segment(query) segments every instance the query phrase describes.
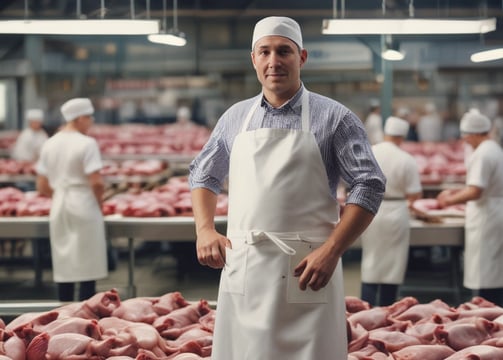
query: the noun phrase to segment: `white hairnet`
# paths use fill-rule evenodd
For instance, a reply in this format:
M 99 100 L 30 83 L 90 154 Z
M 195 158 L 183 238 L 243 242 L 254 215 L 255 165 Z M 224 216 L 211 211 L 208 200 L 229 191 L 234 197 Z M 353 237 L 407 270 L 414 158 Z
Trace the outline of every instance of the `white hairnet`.
M 477 134 L 484 133 L 488 132 L 491 128 L 491 122 L 489 118 L 482 114 L 481 114 L 479 110 L 475 108 L 472 108 L 462 116 L 460 123 L 460 131 L 463 133 L 473 133 Z
M 406 120 L 396 117 L 391 116 L 393 117 L 388 117 L 385 123 L 384 131 L 386 135 L 397 136 L 401 136 L 405 137 L 407 135 L 409 128 L 409 124 Z
M 302 49 L 303 45 L 301 29 L 298 23 L 293 19 L 285 17 L 270 16 L 262 19 L 256 23 L 253 34 L 252 43 L 252 51 L 257 41 L 263 37 L 268 36 L 282 36 L 291 40 L 297 44 L 300 49 Z
M 81 116 L 88 115 L 92 115 L 94 112 L 94 108 L 89 98 L 75 98 L 67 101 L 61 107 L 61 112 L 64 118 L 67 122 L 71 121 Z

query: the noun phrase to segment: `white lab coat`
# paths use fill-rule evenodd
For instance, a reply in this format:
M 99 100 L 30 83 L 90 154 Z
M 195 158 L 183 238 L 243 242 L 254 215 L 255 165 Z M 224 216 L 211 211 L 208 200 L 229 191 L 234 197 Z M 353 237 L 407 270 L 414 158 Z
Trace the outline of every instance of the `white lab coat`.
M 309 131 L 308 91 L 303 92 L 303 131 L 263 128 L 246 132 L 247 124 L 259 102 L 255 103 L 233 145 L 230 162 L 228 236 L 232 243 L 232 249 L 226 250 L 226 263 L 221 276 L 213 344 L 212 360 L 240 360 L 263 359 L 286 360 L 347 360 L 347 344 L 342 272 L 342 266 L 340 261 L 328 285 L 319 291 L 300 291 L 297 277 L 293 277 L 293 269 L 303 258 L 326 240 L 338 220 L 339 210 L 337 201 L 330 196 L 327 176 L 320 152 L 313 135 Z
M 493 140 L 484 140 L 473 152 L 467 162 L 467 169 L 466 184 L 480 187 L 484 189 L 481 198 L 475 201 L 468 201 L 466 208 L 464 270 L 464 286 L 470 289 L 493 288 L 503 287 L 503 172 L 503 152 L 500 146 Z
M 417 163 L 412 156 L 391 142 L 385 141 L 372 147 L 375 157 L 387 180 L 384 199 L 377 213 L 372 222 L 361 236 L 362 244 L 362 263 L 361 272 L 362 283 L 400 284 L 403 282 L 406 270 L 408 257 L 410 233 L 410 218 L 405 194 L 417 193 L 422 191 Z
M 11 157 L 16 160 L 30 162 L 34 162 L 38 160 L 42 146 L 48 138 L 47 134 L 43 129 L 36 131 L 28 127 L 23 130 L 18 136 L 12 150 Z
M 50 239 L 53 270 L 53 277 L 55 282 L 77 282 L 101 279 L 108 275 L 104 221 L 100 207 L 89 184 L 88 175 L 101 169 L 102 165 L 98 146 L 95 140 L 76 131 L 61 131 L 49 139 L 43 147 L 39 161 L 36 168 L 38 173 L 48 178 L 50 186 L 54 190 L 50 214 Z

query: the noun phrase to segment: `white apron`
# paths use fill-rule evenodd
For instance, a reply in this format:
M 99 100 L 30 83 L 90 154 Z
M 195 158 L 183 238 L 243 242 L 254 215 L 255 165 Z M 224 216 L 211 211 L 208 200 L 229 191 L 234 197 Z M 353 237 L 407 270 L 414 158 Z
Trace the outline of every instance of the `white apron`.
M 56 189 L 53 195 L 50 213 L 50 238 L 53 274 L 54 282 L 77 282 L 95 280 L 106 277 L 108 273 L 107 263 L 104 220 L 98 202 L 89 186 L 68 186 Z
M 464 286 L 469 289 L 494 288 L 503 287 L 503 247 L 503 236 L 501 232 L 503 201 L 503 197 L 489 197 L 482 200 L 468 202 L 466 208 L 465 239 L 464 264 Z
M 340 260 L 328 286 L 316 292 L 311 290 L 301 291 L 298 287 L 298 278 L 293 277 L 293 269 L 308 253 L 324 242 L 332 231 L 339 217 L 339 208 L 336 200 L 331 197 L 325 168 L 315 138 L 309 131 L 308 91 L 304 90 L 302 106 L 302 131 L 264 128 L 246 132 L 246 128 L 261 99 L 255 103 L 244 122 L 242 131 L 235 139 L 230 158 L 228 237 L 232 243 L 232 249 L 227 249 L 225 266 L 222 271 L 217 306 L 217 313 L 213 343 L 212 360 L 347 360 L 347 345 L 342 266 Z
M 403 283 L 407 266 L 409 249 L 410 235 L 409 213 L 406 199 L 396 200 L 385 200 L 382 202 L 378 212 L 372 222 L 361 236 L 362 246 L 362 257 L 361 276 L 362 282 L 368 283 L 389 284 L 399 284 Z

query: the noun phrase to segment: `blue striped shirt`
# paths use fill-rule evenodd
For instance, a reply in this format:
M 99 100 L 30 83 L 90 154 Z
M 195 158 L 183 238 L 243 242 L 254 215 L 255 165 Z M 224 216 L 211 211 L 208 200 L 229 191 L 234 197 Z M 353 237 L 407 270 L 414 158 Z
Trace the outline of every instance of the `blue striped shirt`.
M 339 181 L 343 179 L 349 190 L 346 203 L 357 204 L 375 214 L 379 208 L 385 189 L 385 178 L 374 157 L 362 122 L 353 112 L 338 102 L 325 96 L 310 92 L 309 100 L 310 112 L 310 130 L 313 134 L 319 147 L 326 169 L 332 196 L 336 198 Z M 206 145 L 190 165 L 189 182 L 191 189 L 204 187 L 218 194 L 229 172 L 229 160 L 233 142 L 253 104 L 260 95 L 234 104 L 221 116 Z M 301 129 L 301 111 L 303 86 L 295 96 L 279 108 L 273 108 L 264 98 L 253 115 L 248 126 L 248 130 L 264 128 Z

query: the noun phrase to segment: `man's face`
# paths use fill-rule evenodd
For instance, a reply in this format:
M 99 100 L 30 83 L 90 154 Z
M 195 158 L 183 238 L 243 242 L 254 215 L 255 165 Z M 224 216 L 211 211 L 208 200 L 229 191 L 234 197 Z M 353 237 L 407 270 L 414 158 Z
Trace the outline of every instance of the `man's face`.
M 286 37 L 278 36 L 267 36 L 258 40 L 251 54 L 253 64 L 257 74 L 258 79 L 262 85 L 266 97 L 269 101 L 267 94 L 282 98 L 286 100 L 293 96 L 300 86 L 300 70 L 304 64 L 307 58 L 307 54 L 306 50 L 300 50 L 295 43 Z
M 41 129 L 42 127 L 42 121 L 37 119 L 32 119 L 29 123 L 30 128 L 36 131 Z

